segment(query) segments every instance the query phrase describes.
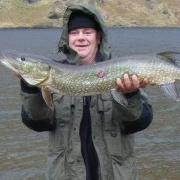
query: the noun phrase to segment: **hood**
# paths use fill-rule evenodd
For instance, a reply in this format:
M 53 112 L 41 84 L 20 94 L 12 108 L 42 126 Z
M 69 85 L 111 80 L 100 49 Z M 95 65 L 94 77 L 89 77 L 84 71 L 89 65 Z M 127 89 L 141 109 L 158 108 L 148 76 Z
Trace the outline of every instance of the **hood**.
M 104 60 L 109 59 L 110 59 L 111 55 L 109 51 L 110 49 L 108 43 L 107 30 L 104 21 L 100 15 L 97 11 L 93 6 L 85 5 L 86 6 L 76 5 L 72 5 L 68 6 L 64 14 L 63 21 L 63 29 L 60 40 L 58 46 L 59 52 L 61 52 L 65 54 L 68 58 L 69 63 L 78 63 L 79 59 L 76 52 L 71 49 L 68 44 L 68 24 L 71 13 L 77 11 L 81 11 L 87 14 L 92 15 L 99 25 L 101 29 L 101 34 L 102 38 L 101 43 L 99 49 L 99 51 L 101 55 Z

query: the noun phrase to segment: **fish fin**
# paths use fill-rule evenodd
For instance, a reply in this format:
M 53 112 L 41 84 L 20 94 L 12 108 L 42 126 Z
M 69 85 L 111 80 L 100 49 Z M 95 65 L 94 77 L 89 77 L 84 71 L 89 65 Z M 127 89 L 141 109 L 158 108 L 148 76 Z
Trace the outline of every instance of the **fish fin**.
M 165 84 L 160 86 L 160 87 L 165 94 L 166 95 L 172 99 L 176 101 L 180 101 L 180 91 L 178 87 L 178 84 L 176 83 L 168 83 L 170 84 Z
M 115 90 L 117 89 L 112 89 L 111 91 L 112 97 L 113 95 L 114 100 L 123 106 L 127 106 L 128 104 L 127 98 L 124 96 L 122 92 Z
M 160 55 L 163 59 L 172 63 L 178 67 L 180 67 L 180 52 L 169 51 L 165 51 L 165 52 L 158 53 L 158 55 Z
M 52 110 L 54 109 L 53 101 L 52 98 L 50 89 L 47 87 L 43 86 L 42 88 L 41 86 L 41 90 L 43 98 L 48 107 Z
M 24 80 L 25 81 L 30 85 L 34 86 L 38 86 L 39 82 L 39 81 L 30 77 L 24 75 L 20 75 Z

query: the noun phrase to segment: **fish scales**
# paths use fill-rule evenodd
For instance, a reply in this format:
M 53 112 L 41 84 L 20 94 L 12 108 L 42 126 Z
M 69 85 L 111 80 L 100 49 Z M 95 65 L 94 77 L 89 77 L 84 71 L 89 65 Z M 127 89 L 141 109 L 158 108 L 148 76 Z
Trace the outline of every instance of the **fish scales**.
M 116 78 L 121 77 L 124 73 L 133 74 L 137 74 L 140 78 L 144 79 L 145 78 L 149 80 L 151 84 L 160 84 L 174 82 L 174 77 L 180 73 L 178 68 L 169 63 L 165 64 L 161 61 L 156 58 L 152 58 L 149 62 L 144 62 L 141 56 L 137 59 L 122 58 L 121 61 L 114 59 L 113 63 L 109 61 L 99 64 L 87 65 L 89 66 L 84 65 L 79 67 L 70 67 L 69 65 L 65 65 L 64 71 L 62 71 L 61 76 L 56 78 L 59 84 L 63 85 L 63 89 L 59 89 L 65 94 L 74 95 L 87 95 L 100 94 L 108 91 L 112 89 L 116 88 Z M 61 70 L 59 67 L 57 71 Z M 179 79 L 180 75 L 176 78 Z
M 26 54 L 9 53 L 5 53 L 1 61 L 4 65 L 11 69 L 21 76 L 25 81 L 31 85 L 37 86 L 41 88 L 46 87 L 51 90 L 62 94 L 75 95 L 85 96 L 90 95 L 101 94 L 110 90 L 116 88 L 116 79 L 122 77 L 124 73 L 128 73 L 130 75 L 135 74 L 141 79 L 147 79 L 150 84 L 161 85 L 175 82 L 175 80 L 180 80 L 180 75 L 179 60 L 177 65 L 173 60 L 177 57 L 180 53 L 173 52 L 167 53 L 166 51 L 165 55 L 151 54 L 134 55 L 130 56 L 114 58 L 110 60 L 90 65 L 82 65 L 78 66 L 70 65 L 63 64 L 56 62 L 49 58 L 42 57 Z
M 56 84 L 58 83 L 62 85 L 63 83 L 62 89 L 59 88 L 63 93 L 71 95 L 90 95 L 102 93 L 113 88 L 115 88 L 116 84 L 115 82 L 115 78 L 122 76 L 123 72 L 117 69 L 118 65 L 114 67 L 116 67 L 116 69 L 111 66 L 107 67 L 107 63 L 103 65 L 105 66 L 100 67 L 95 64 L 88 68 L 84 66 L 79 68 L 86 68 L 85 69 L 81 71 L 81 69 L 76 69 L 74 66 L 70 71 L 70 72 L 65 71 L 61 73 L 61 76 L 55 77 Z M 61 69 L 57 69 L 58 72 Z M 103 74 L 101 75 L 97 74 L 99 73 Z M 57 72 L 54 73 L 58 74 Z

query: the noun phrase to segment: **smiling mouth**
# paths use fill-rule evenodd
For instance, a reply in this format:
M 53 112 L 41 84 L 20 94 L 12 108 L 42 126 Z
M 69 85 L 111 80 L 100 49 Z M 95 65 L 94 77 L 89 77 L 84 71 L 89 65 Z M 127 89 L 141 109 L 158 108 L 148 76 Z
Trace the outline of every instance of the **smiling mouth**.
M 89 45 L 76 45 L 76 47 L 87 47 Z
M 87 49 L 89 47 L 87 46 L 76 46 L 77 50 L 79 51 L 83 51 Z

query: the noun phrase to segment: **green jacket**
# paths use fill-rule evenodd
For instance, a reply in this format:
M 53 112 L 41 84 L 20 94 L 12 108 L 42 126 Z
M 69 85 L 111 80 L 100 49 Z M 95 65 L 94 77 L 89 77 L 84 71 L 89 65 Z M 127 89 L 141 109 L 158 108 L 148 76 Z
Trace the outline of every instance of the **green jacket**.
M 100 95 L 92 96 L 89 108 L 91 120 L 91 135 L 98 160 L 98 180 L 133 180 L 137 179 L 136 163 L 134 157 L 134 133 L 144 129 L 149 125 L 152 119 L 152 110 L 145 97 L 139 90 L 138 92 L 127 95 L 128 105 L 121 105 L 118 93 L 111 92 Z M 48 179 L 53 180 L 86 180 L 86 169 L 81 150 L 82 143 L 80 136 L 80 127 L 83 114 L 84 98 L 78 96 L 74 97 L 68 96 L 64 96 L 60 94 L 52 93 L 55 110 L 52 112 L 45 104 L 41 94 L 40 90 L 35 87 L 28 87 L 21 81 L 22 97 L 22 119 L 25 125 L 36 131 L 49 131 L 49 143 L 48 166 Z M 79 59 L 75 52 L 70 49 L 67 43 L 67 24 L 70 14 L 77 9 L 87 13 L 93 15 L 102 28 L 102 42 L 100 48 L 101 60 L 106 60 L 110 59 L 110 55 L 107 40 L 107 33 L 102 19 L 93 8 L 82 6 L 69 6 L 64 15 L 64 22 L 62 35 L 59 44 L 59 51 L 66 55 L 67 59 L 60 59 L 60 61 L 77 64 L 79 63 Z

